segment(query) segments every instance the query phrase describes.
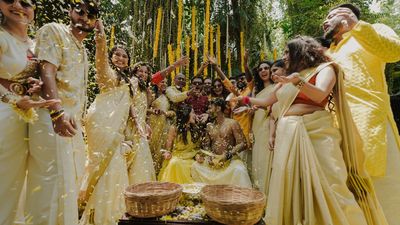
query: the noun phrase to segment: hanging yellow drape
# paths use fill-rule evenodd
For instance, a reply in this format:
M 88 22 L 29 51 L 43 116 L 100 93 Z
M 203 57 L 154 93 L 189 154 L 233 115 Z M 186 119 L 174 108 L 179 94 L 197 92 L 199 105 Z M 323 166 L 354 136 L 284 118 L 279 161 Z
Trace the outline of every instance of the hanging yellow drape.
M 207 59 L 207 55 L 209 54 L 208 50 L 209 38 L 209 31 L 210 13 L 210 0 L 206 0 L 205 18 L 204 36 L 204 41 L 203 58 L 204 63 Z M 203 73 L 205 77 L 208 75 L 208 72 L 206 68 Z
M 228 69 L 228 78 L 230 78 L 232 74 L 231 59 L 231 51 L 229 47 L 227 53 Z
M 210 41 L 209 39 L 210 43 L 209 42 L 210 46 L 210 54 L 213 58 L 215 56 L 214 53 L 214 27 L 212 26 L 210 26 Z
M 276 61 L 277 59 L 277 50 L 278 49 L 274 48 L 273 53 L 273 60 Z
M 244 58 L 245 52 L 244 37 L 244 32 L 242 32 L 244 31 L 240 32 L 240 44 L 241 48 L 240 46 L 241 54 L 241 71 L 244 72 L 245 72 Z
M 177 40 L 176 57 L 176 59 L 179 59 L 181 57 L 182 53 L 181 49 L 182 35 L 182 28 L 183 10 L 183 0 L 178 0 L 178 23 Z M 176 68 L 176 73 L 179 73 L 180 71 L 180 67 Z
M 109 47 L 111 50 L 114 46 L 115 38 L 115 28 L 114 24 L 111 28 L 110 39 Z
M 186 56 L 188 56 L 190 61 L 190 38 L 191 37 L 187 36 L 185 38 L 185 48 Z M 187 66 L 185 68 L 186 80 L 189 81 L 190 79 L 190 72 L 189 68 L 191 67 Z M 189 82 L 186 82 L 186 86 L 185 88 L 187 91 L 189 86 Z
M 175 61 L 174 51 L 173 51 L 171 43 L 170 45 L 169 43 L 167 47 L 168 49 L 168 56 L 169 64 L 172 65 Z M 172 71 L 171 73 L 171 77 L 172 83 L 175 77 L 175 71 Z
M 220 26 L 218 23 L 217 28 L 217 35 L 216 46 L 218 65 L 221 65 L 221 43 L 220 45 L 221 37 L 221 33 Z
M 196 31 L 196 17 L 197 11 L 195 6 L 192 6 L 191 21 L 191 30 L 192 40 L 192 44 L 191 46 L 192 50 L 195 50 L 196 46 L 196 34 L 197 36 Z
M 266 60 L 267 50 L 266 34 L 264 32 L 263 34 L 263 41 L 262 48 L 260 52 L 260 60 L 262 61 Z
M 158 8 L 157 19 L 156 26 L 155 37 L 153 47 L 153 59 L 157 57 L 158 53 L 159 37 L 160 37 L 161 23 L 163 11 L 162 7 L 160 7 Z

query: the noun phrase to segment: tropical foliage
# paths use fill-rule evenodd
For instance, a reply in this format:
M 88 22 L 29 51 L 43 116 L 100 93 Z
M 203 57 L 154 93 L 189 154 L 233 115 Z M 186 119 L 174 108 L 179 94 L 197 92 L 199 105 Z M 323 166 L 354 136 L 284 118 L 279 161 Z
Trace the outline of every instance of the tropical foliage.
M 128 47 L 132 56 L 132 62 L 143 61 L 150 61 L 156 69 L 165 67 L 169 61 L 168 57 L 172 55 L 176 58 L 176 51 L 179 47 L 182 56 L 187 50 L 185 41 L 194 40 L 195 48 L 189 48 L 191 61 L 189 72 L 191 77 L 194 73 L 194 64 L 196 50 L 198 66 L 203 60 L 204 50 L 216 55 L 220 50 L 222 68 L 228 72 L 228 57 L 231 62 L 232 73 L 238 73 L 241 69 L 241 44 L 250 50 L 250 64 L 255 65 L 261 58 L 273 60 L 275 51 L 275 57 L 279 57 L 287 40 L 296 35 L 301 34 L 317 37 L 322 35 L 321 25 L 329 8 L 340 3 L 349 2 L 356 4 L 362 9 L 362 19 L 372 23 L 377 22 L 382 22 L 390 26 L 400 33 L 400 3 L 395 0 L 374 1 L 370 0 L 304 0 L 300 1 L 296 0 L 106 0 L 101 0 L 102 18 L 106 26 L 106 31 L 109 39 L 115 40 L 115 44 L 122 44 Z M 40 4 L 37 11 L 36 22 L 36 29 L 46 23 L 55 21 L 62 22 L 68 22 L 68 0 L 39 0 Z M 391 94 L 399 92 L 400 64 L 392 64 L 387 67 L 388 80 Z M 210 1 L 210 18 L 209 27 L 205 29 L 207 1 Z M 94 40 L 88 39 L 86 44 L 93 56 L 94 50 Z M 157 16 L 159 10 L 162 10 L 162 17 L 157 30 Z M 374 12 L 370 7 L 373 3 L 381 8 L 379 12 Z M 182 8 L 182 20 L 179 22 L 179 3 Z M 174 54 L 168 54 L 168 47 L 169 43 Z M 193 8 L 197 11 L 193 20 L 192 16 Z M 213 30 L 213 33 L 205 34 L 205 30 Z M 218 25 L 220 29 L 220 36 L 216 34 Z M 240 36 L 240 32 L 244 32 L 244 41 Z M 154 45 L 158 48 L 156 52 L 152 52 Z M 207 74 L 212 75 L 213 71 L 209 70 Z M 154 40 L 158 40 L 158 45 L 154 44 Z M 208 43 L 207 48 L 204 48 L 204 43 Z M 183 26 L 178 30 L 178 24 Z M 92 85 L 91 89 L 95 90 L 95 86 Z M 221 40 L 218 46 L 217 39 Z M 194 20 L 195 27 L 191 25 Z M 209 52 L 212 48 L 214 52 Z

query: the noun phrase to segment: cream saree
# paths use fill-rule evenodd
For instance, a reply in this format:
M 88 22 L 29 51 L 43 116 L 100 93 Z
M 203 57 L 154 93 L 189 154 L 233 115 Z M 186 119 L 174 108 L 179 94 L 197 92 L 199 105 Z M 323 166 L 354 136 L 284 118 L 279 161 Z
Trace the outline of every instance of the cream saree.
M 270 163 L 272 159 L 273 152 L 268 149 L 269 141 L 269 111 L 260 108 L 256 110 L 253 119 L 252 129 L 254 137 L 254 143 L 252 153 L 252 176 L 255 187 L 266 194 L 267 194 L 269 181 L 270 177 Z M 274 90 L 274 85 L 269 85 L 256 95 L 256 98 L 265 98 Z
M 121 217 L 125 212 L 125 206 L 124 199 L 122 194 L 124 189 L 129 184 L 128 173 L 125 156 L 130 151 L 126 151 L 122 144 L 125 139 L 124 132 L 128 124 L 129 112 L 132 99 L 129 93 L 129 87 L 125 84 L 98 95 L 88 111 L 86 127 L 88 147 L 88 157 L 89 161 L 87 165 L 81 190 L 87 203 L 80 224 L 99 224 L 114 225 Z
M 299 90 L 291 84 L 284 85 L 277 93 L 278 102 L 274 104 L 273 113 L 274 117 L 279 119 L 277 124 L 276 139 L 270 186 L 265 219 L 268 225 L 284 225 L 288 224 L 303 225 L 319 225 L 323 224 L 346 225 L 386 225 L 387 223 L 380 206 L 376 199 L 374 190 L 364 167 L 364 159 L 360 140 L 354 127 L 348 106 L 344 101 L 343 82 L 343 73 L 337 68 L 338 75 L 337 84 L 334 89 L 335 105 L 335 118 L 327 111 L 319 111 L 302 116 L 284 116 L 299 92 Z M 305 70 L 300 73 L 307 81 L 329 64 L 324 64 L 319 67 Z M 339 129 L 334 127 L 336 122 Z

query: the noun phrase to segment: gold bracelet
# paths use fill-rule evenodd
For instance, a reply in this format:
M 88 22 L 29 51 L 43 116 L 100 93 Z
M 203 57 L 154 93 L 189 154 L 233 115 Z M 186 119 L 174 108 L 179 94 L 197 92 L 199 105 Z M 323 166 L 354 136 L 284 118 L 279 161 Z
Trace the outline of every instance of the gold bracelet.
M 305 79 L 300 77 L 299 79 L 301 80 L 295 85 L 297 87 L 295 88 L 301 89 L 304 85 L 306 82 L 307 81 L 303 80 Z
M 53 121 L 51 122 L 55 122 L 56 121 L 64 115 L 64 112 L 63 112 L 58 115 L 50 119 Z

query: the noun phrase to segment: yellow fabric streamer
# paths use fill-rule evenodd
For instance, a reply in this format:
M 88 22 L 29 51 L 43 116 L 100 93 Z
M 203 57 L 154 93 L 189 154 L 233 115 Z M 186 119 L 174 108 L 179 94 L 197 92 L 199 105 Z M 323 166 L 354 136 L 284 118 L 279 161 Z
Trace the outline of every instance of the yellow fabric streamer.
M 193 74 L 196 74 L 198 69 L 198 50 L 197 43 L 195 44 L 194 53 L 194 59 L 193 59 L 194 61 Z
M 276 61 L 277 59 L 277 52 L 276 48 L 274 48 L 273 53 L 273 60 Z
M 210 43 L 209 42 L 210 46 L 210 54 L 213 58 L 215 56 L 214 53 L 214 27 L 212 26 L 210 26 L 210 41 L 209 39 Z
M 190 57 L 190 37 L 188 36 L 186 36 L 185 41 L 185 46 L 186 56 Z M 190 77 L 189 78 L 190 74 L 190 69 L 189 71 L 190 67 L 188 66 L 186 66 L 185 69 L 187 81 L 189 81 Z M 185 89 L 188 90 L 189 88 L 189 82 L 186 82 L 186 86 Z M 190 61 L 190 58 L 189 59 Z
M 228 50 L 227 54 L 228 66 L 228 78 L 230 78 L 232 73 L 231 60 L 231 51 L 229 47 Z
M 159 37 L 160 37 L 161 23 L 163 11 L 162 7 L 159 7 L 158 10 L 156 26 L 155 36 L 153 48 L 153 59 L 157 57 L 158 53 Z
M 216 46 L 218 65 L 221 65 L 221 42 L 220 44 L 221 40 L 221 33 L 220 26 L 218 23 L 217 28 L 217 35 Z
M 264 61 L 265 57 L 265 55 L 264 51 L 261 51 L 260 54 L 260 60 L 263 61 Z
M 203 57 L 203 61 L 206 61 L 207 57 L 208 53 L 209 55 L 208 47 L 209 41 L 209 37 L 210 33 L 209 33 L 210 11 L 210 0 L 206 0 L 205 18 L 204 36 L 204 42 Z M 208 72 L 206 68 L 203 73 L 205 77 L 208 75 Z
M 114 24 L 111 28 L 110 41 L 110 46 L 109 46 L 111 50 L 114 46 L 115 38 L 115 28 Z
M 244 31 L 240 32 L 240 38 L 241 54 L 241 71 L 244 72 L 245 72 L 244 57 L 245 53 L 244 38 L 244 32 L 242 32 Z
M 169 63 L 171 66 L 174 62 L 175 61 L 174 52 L 172 48 L 172 45 L 170 44 L 169 43 L 167 47 L 168 51 L 168 57 Z M 175 77 L 175 71 L 172 71 L 171 73 L 171 77 L 172 83 Z
M 192 50 L 195 50 L 196 46 L 196 17 L 197 11 L 195 6 L 192 6 L 191 25 L 192 41 L 192 46 L 191 44 Z
M 183 0 L 178 0 L 178 23 L 177 40 L 176 57 L 176 59 L 179 59 L 181 57 L 182 49 L 181 51 L 182 33 L 182 27 L 183 9 Z M 180 67 L 176 68 L 176 73 L 179 73 L 180 71 Z

